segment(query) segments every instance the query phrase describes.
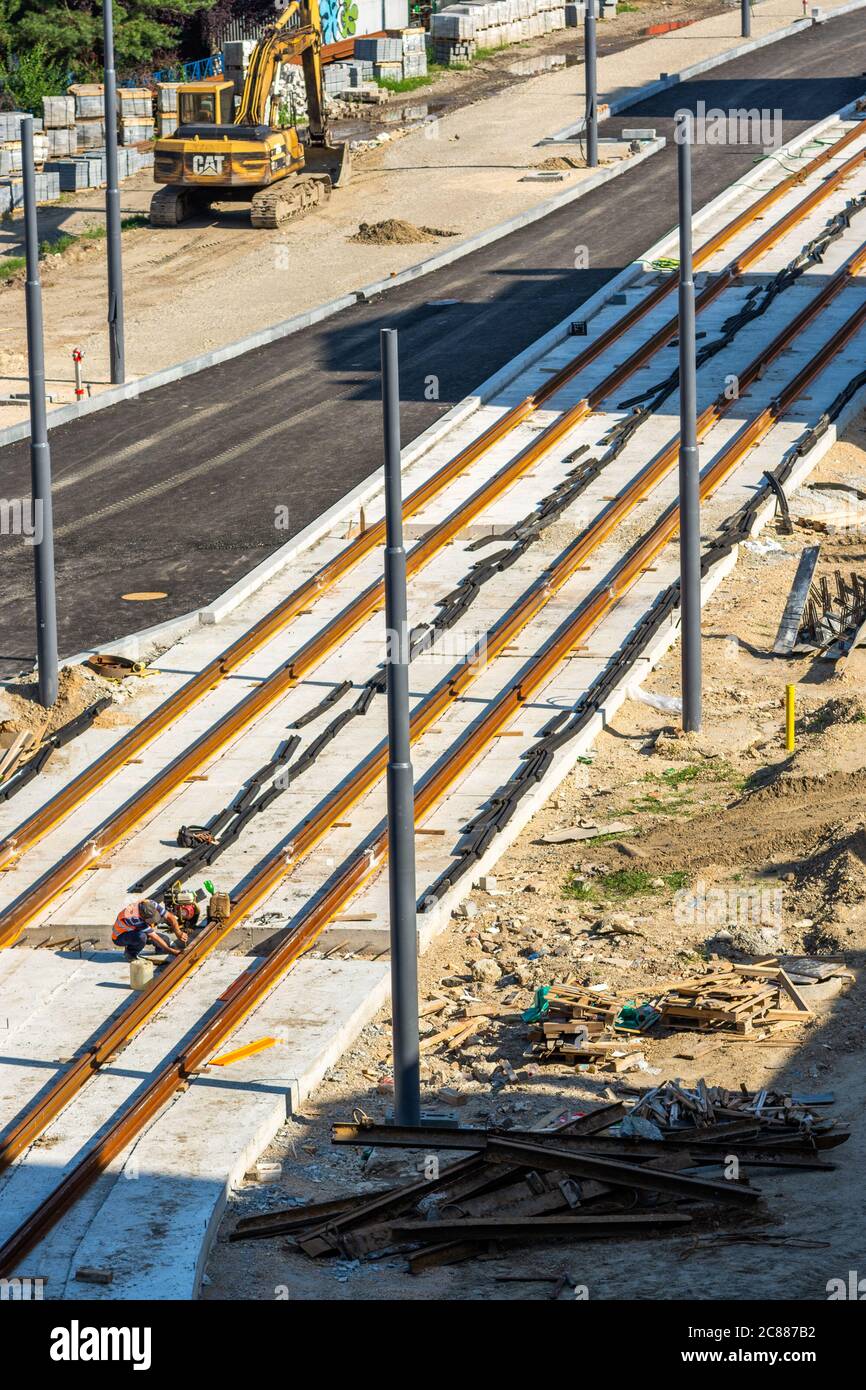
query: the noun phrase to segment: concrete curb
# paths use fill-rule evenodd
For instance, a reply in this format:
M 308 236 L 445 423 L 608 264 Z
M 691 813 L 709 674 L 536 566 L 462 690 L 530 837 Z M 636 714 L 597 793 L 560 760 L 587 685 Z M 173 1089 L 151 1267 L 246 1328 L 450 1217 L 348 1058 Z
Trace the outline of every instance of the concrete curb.
M 599 119 L 613 116 L 683 82 L 750 53 L 805 31 L 814 25 L 827 23 L 836 18 L 866 7 L 866 0 L 851 0 L 851 2 L 823 15 L 820 19 L 801 19 L 783 28 L 688 66 L 676 73 L 668 74 L 623 96 L 600 104 Z M 538 147 L 568 141 L 585 130 L 585 123 L 583 119 L 538 142 Z
M 360 300 L 367 301 L 396 285 L 406 283 L 444 267 L 556 211 L 633 168 L 665 147 L 666 141 L 663 137 L 641 143 L 646 146 L 639 154 L 624 160 L 621 164 L 600 170 L 577 185 L 493 227 L 481 231 L 454 248 L 444 251 L 394 275 L 361 288 L 357 293 Z
M 80 403 L 61 407 L 48 413 L 48 427 L 53 429 L 71 421 L 122 402 L 136 399 L 142 394 L 239 356 L 311 326 L 355 304 L 358 298 L 352 293 L 313 308 L 280 323 L 258 331 L 248 337 L 149 375 L 110 389 Z M 29 422 L 22 421 L 0 431 L 0 448 L 30 436 Z
M 134 660 L 148 660 L 167 649 L 199 624 L 215 624 L 224 620 L 235 608 L 294 561 L 302 553 L 330 530 L 344 524 L 356 509 L 371 500 L 381 490 L 381 473 L 376 470 L 321 516 L 207 606 L 62 659 L 66 665 L 85 661 L 96 652 L 124 654 Z M 488 403 L 516 376 L 566 338 L 575 319 L 591 319 L 613 295 L 628 287 L 643 271 L 643 267 L 670 249 L 678 234 L 675 227 L 645 252 L 642 258 L 627 265 L 565 319 L 480 385 L 472 395 L 464 398 L 402 451 L 402 466 L 404 470 L 483 405 Z M 692 224 L 697 230 L 744 189 L 763 178 L 763 167 L 759 164 L 698 211 Z M 853 101 L 799 134 L 779 150 L 779 155 L 793 153 L 836 122 L 852 117 L 857 103 Z

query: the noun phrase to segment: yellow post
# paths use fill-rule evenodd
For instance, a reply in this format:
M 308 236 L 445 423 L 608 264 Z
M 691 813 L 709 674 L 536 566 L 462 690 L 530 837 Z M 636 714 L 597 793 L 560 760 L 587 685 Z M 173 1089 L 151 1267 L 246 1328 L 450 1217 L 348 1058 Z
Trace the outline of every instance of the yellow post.
M 795 688 L 794 684 L 787 684 L 785 692 L 785 745 L 788 752 L 794 751 L 795 745 Z

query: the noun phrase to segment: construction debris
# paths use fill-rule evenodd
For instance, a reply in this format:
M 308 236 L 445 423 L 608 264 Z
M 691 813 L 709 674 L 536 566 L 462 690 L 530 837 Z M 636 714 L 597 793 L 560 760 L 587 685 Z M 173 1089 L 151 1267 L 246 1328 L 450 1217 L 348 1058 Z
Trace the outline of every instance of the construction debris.
M 811 585 L 797 636 L 795 651 L 826 650 L 838 645 L 836 655 L 840 655 L 861 640 L 866 619 L 866 576 L 852 572 L 846 580 L 839 569 L 833 575 L 834 583 L 831 587 L 830 577 L 824 574 L 818 582 Z
M 744 1223 L 761 1211 L 760 1195 L 743 1172 L 749 1167 L 769 1167 L 776 1171 L 833 1171 L 820 1150 L 843 1143 L 849 1133 L 813 1113 L 813 1105 L 830 1103 L 832 1096 L 800 1097 L 774 1092 L 731 1092 L 699 1082 L 695 1089 L 672 1080 L 648 1093 L 628 1111 L 620 1100 L 574 1117 L 563 1103 L 548 1121 L 553 1126 L 525 1131 L 513 1129 L 383 1125 L 362 1117 L 332 1126 L 332 1143 L 423 1151 L 464 1151 L 456 1161 L 443 1162 L 437 1173 L 391 1189 L 254 1216 L 238 1222 L 231 1240 L 289 1235 L 291 1244 L 312 1258 L 335 1254 L 354 1259 L 406 1253 L 411 1272 L 464 1260 L 489 1249 L 554 1238 L 595 1239 L 716 1227 L 735 1212 L 740 1234 Z M 726 1166 L 724 1179 L 698 1171 Z M 738 1157 L 738 1174 L 729 1173 L 730 1155 Z M 551 1278 L 560 1293 L 565 1285 Z
M 662 1025 L 677 1029 L 724 1030 L 740 1034 L 752 1033 L 756 1027 L 762 1029 L 762 1035 L 785 1029 L 809 1016 L 810 1010 L 781 966 L 774 959 L 754 965 L 723 963 L 716 964 L 702 975 L 676 983 L 661 996 L 658 1002 Z
M 759 1040 L 774 1036 L 810 1018 L 812 1012 L 775 956 L 752 964 L 716 961 L 700 975 L 674 982 L 658 993 L 638 1001 L 608 994 L 606 986 L 585 987 L 574 983 L 539 988 L 533 1006 L 521 1016 L 529 1025 L 530 1057 L 543 1061 L 559 1060 L 586 1069 L 620 1072 L 646 1068 L 642 1052 L 624 1045 L 624 1035 L 656 1033 L 662 1029 L 727 1033 Z M 813 983 L 816 977 L 804 972 L 801 977 Z
M 820 552 L 820 546 L 809 546 L 802 551 L 795 576 L 792 584 L 772 650 L 775 655 L 789 656 L 797 640 Z
M 614 1072 L 630 1071 L 641 1065 L 643 1054 L 623 1044 L 623 1034 L 641 1033 L 649 1029 L 659 1018 L 658 1011 L 645 1002 L 638 1004 L 630 999 L 602 996 L 575 985 L 541 987 L 536 994 L 535 1004 L 522 1016 L 529 1023 L 530 1057 L 545 1061 L 557 1058 L 582 1066 Z
M 749 1135 L 761 1136 L 761 1143 L 775 1138 L 785 1140 L 793 1134 L 800 1140 L 811 1139 L 817 1147 L 824 1138 L 829 1143 L 836 1123 L 814 1113 L 814 1106 L 832 1104 L 832 1093 L 809 1095 L 788 1094 L 767 1089 L 751 1092 L 744 1086 L 735 1092 L 721 1086 L 710 1086 L 702 1079 L 690 1087 L 679 1080 L 669 1081 L 645 1093 L 635 1105 L 629 1119 L 640 1117 L 671 1133 L 679 1131 L 700 1131 L 703 1138 L 730 1134 L 730 1125 L 736 1124 L 740 1140 Z M 739 1120 L 747 1121 L 743 1127 L 738 1124 Z

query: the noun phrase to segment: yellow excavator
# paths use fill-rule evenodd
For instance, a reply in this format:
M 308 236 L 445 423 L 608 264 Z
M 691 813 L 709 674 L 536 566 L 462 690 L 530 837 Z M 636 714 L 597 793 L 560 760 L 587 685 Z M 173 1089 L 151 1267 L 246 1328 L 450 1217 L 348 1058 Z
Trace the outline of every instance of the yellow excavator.
M 251 56 L 239 106 L 235 112 L 235 86 L 230 80 L 205 81 L 179 85 L 178 94 L 179 124 L 173 136 L 156 140 L 153 179 L 164 186 L 154 194 L 150 208 L 151 225 L 173 228 L 216 202 L 250 201 L 252 226 L 271 230 L 289 219 L 301 216 L 329 197 L 331 189 L 347 181 L 351 169 L 347 144 L 331 144 L 324 106 L 321 58 L 322 34 L 318 0 L 292 0 L 259 40 Z M 271 121 L 272 90 L 278 64 L 297 56 L 301 58 L 308 109 L 308 139 L 302 146 L 295 126 L 277 127 Z

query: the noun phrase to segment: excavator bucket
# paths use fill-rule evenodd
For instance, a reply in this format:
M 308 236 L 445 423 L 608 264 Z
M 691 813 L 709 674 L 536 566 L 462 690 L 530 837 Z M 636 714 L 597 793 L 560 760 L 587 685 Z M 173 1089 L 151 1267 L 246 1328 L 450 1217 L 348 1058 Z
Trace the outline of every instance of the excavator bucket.
M 340 143 L 332 145 L 305 145 L 304 150 L 304 163 L 306 171 L 316 174 L 324 173 L 329 176 L 333 187 L 339 187 L 349 181 L 351 169 L 350 151 L 348 143 Z

